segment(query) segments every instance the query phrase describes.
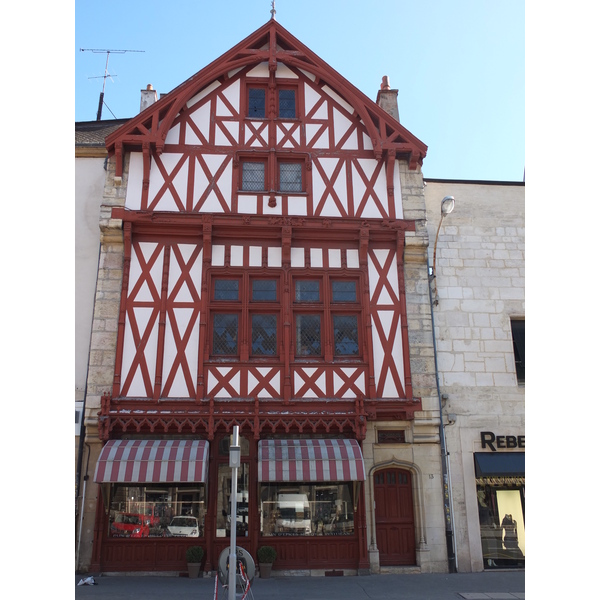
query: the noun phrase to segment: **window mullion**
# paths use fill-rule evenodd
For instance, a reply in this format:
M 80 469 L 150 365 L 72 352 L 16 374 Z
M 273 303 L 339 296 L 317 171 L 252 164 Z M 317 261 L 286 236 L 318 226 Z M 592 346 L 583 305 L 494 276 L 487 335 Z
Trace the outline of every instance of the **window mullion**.
M 331 293 L 329 276 L 325 275 L 322 279 L 322 292 L 323 314 L 322 339 L 325 362 L 333 362 L 334 339 L 333 338 L 333 321 L 331 313 Z
M 239 333 L 240 337 L 240 361 L 248 361 L 249 359 L 251 332 L 250 334 L 251 321 L 248 313 L 249 307 L 249 278 L 248 273 L 245 273 L 241 280 L 241 288 L 240 293 L 241 309 Z

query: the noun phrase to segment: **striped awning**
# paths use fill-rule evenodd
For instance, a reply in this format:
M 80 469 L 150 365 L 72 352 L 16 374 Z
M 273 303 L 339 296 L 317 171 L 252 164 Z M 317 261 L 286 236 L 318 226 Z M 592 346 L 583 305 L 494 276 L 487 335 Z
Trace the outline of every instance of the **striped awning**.
M 259 441 L 258 465 L 259 469 L 258 477 L 261 482 L 312 482 L 335 481 L 365 481 L 365 471 L 362 453 L 358 441 L 351 439 L 278 439 Z
M 166 483 L 205 482 L 207 477 L 209 450 L 209 442 L 202 440 L 109 440 L 103 448 L 97 463 L 94 481 L 98 483 Z

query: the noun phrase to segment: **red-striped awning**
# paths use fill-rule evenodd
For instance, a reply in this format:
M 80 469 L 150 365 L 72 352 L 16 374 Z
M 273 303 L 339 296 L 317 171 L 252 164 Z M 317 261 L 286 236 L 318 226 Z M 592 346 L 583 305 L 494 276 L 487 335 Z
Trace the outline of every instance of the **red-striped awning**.
M 98 483 L 164 483 L 205 482 L 207 477 L 209 450 L 209 442 L 202 440 L 109 440 L 102 450 L 96 468 L 94 481 Z
M 362 453 L 358 441 L 351 439 L 277 439 L 259 441 L 259 471 L 258 475 L 259 481 L 268 482 L 296 482 L 311 481 L 315 482 L 330 481 L 365 481 L 365 471 Z

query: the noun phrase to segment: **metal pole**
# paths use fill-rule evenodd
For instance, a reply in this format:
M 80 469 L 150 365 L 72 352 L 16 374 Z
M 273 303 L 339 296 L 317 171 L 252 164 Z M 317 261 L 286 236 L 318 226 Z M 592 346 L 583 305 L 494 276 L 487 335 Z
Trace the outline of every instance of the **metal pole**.
M 234 426 L 232 443 L 230 447 L 230 465 L 232 469 L 231 495 L 230 504 L 230 551 L 229 555 L 228 586 L 228 600 L 236 600 L 236 587 L 237 557 L 236 546 L 237 512 L 237 481 L 238 467 L 240 463 L 239 430 L 239 426 Z

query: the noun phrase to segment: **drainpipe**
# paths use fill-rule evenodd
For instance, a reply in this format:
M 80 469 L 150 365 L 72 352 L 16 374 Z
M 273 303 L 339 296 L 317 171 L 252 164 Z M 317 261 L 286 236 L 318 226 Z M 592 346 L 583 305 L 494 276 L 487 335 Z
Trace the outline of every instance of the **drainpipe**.
M 437 356 L 434 315 L 434 300 L 432 296 L 431 285 L 428 285 L 429 291 L 430 307 L 432 326 L 432 334 L 436 383 L 440 420 L 439 431 L 441 451 L 441 461 L 443 481 L 443 495 L 446 539 L 449 573 L 456 573 L 458 570 L 457 559 L 454 545 L 453 524 L 454 519 L 453 515 L 451 495 L 451 484 L 449 474 L 449 467 L 448 456 L 442 412 L 442 403 Z M 429 257 L 427 252 L 427 270 L 430 274 Z

